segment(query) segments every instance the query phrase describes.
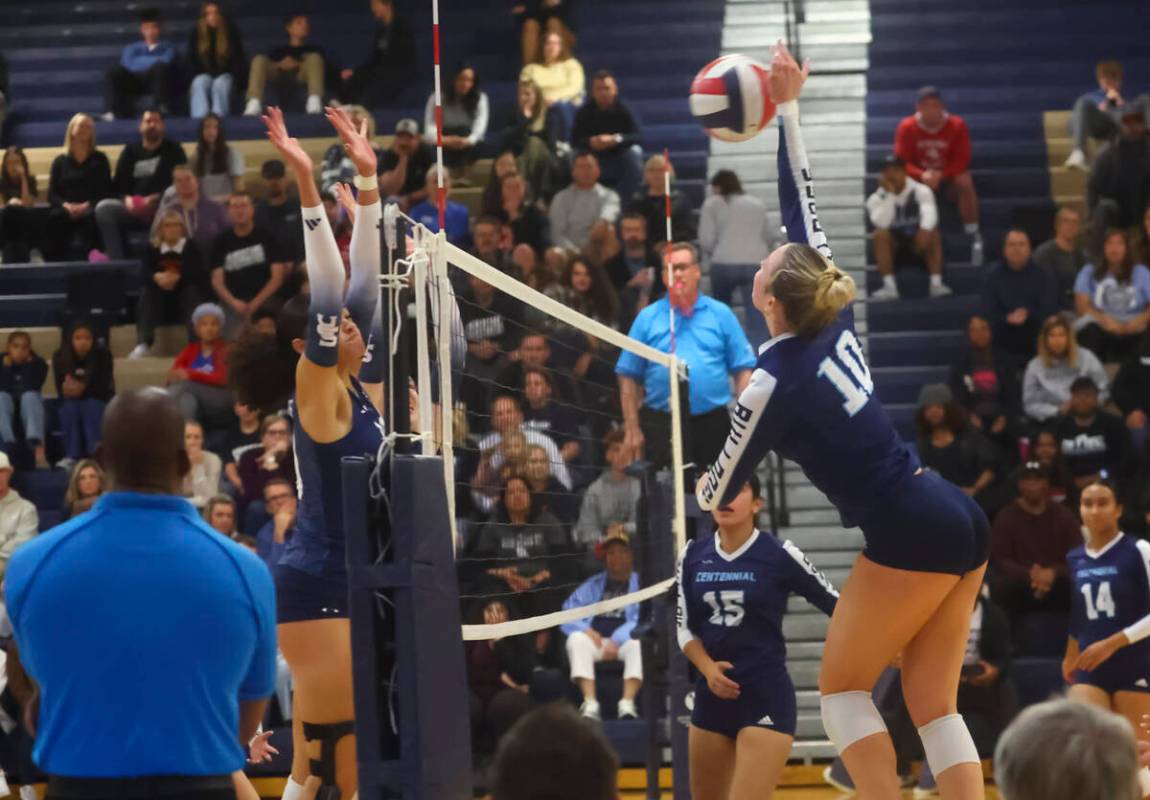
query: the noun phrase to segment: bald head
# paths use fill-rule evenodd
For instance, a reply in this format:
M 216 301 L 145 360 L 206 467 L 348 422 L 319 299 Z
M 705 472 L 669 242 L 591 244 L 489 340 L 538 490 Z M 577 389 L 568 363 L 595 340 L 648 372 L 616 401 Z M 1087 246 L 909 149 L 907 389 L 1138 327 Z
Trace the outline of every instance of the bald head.
M 185 420 L 174 399 L 156 386 L 119 393 L 109 405 L 104 416 L 102 437 L 99 456 L 109 475 L 113 491 L 131 491 L 147 493 L 180 494 L 183 479 L 191 469 L 184 443 Z

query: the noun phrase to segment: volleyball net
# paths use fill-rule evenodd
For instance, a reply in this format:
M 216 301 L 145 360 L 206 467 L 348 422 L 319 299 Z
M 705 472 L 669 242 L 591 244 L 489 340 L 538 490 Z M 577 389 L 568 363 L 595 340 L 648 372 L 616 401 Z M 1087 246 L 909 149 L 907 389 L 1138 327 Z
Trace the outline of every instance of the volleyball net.
M 418 433 L 411 436 L 416 454 L 441 456 L 461 596 L 464 640 L 496 639 L 538 631 L 589 618 L 622 617 L 626 608 L 661 595 L 673 585 L 673 568 L 663 559 L 657 572 L 641 568 L 655 536 L 667 536 L 666 528 L 649 524 L 640 511 L 644 464 L 623 431 L 623 403 L 615 368 L 621 356 L 654 370 L 654 379 L 668 381 L 672 552 L 680 552 L 686 536 L 681 394 L 686 369 L 679 359 L 622 334 L 593 304 L 594 283 L 605 279 L 603 272 L 582 261 L 567 266 L 562 277 L 533 289 L 509 257 L 495 267 L 414 221 L 391 210 L 385 222 L 407 240 L 406 257 L 397 262 L 393 281 L 410 289 L 407 303 L 396 303 L 393 314 L 410 319 L 415 334 L 404 344 L 397 335 L 390 344 L 393 381 L 397 365 L 406 361 L 418 395 Z M 621 591 L 615 582 L 593 602 L 572 606 L 571 596 L 590 576 L 603 571 L 612 542 L 628 544 L 637 576 Z M 401 397 L 392 391 L 396 410 Z

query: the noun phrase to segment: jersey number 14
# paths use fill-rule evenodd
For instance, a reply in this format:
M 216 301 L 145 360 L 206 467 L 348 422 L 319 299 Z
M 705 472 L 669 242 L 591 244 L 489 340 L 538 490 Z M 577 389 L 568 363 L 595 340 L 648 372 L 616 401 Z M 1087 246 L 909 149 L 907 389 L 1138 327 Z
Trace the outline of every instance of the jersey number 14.
M 1112 597 L 1110 583 L 1106 581 L 1098 585 L 1096 595 L 1092 598 L 1092 584 L 1086 584 L 1081 587 L 1081 591 L 1084 596 L 1086 607 L 1086 613 L 1089 620 L 1096 620 L 1103 615 L 1111 619 L 1115 617 L 1116 611 L 1116 606 Z
M 843 407 L 849 416 L 853 417 L 865 406 L 874 390 L 874 383 L 863 355 L 861 346 L 853 331 L 844 330 L 835 344 L 835 357 L 828 356 L 821 361 L 817 375 L 827 379 L 843 397 Z

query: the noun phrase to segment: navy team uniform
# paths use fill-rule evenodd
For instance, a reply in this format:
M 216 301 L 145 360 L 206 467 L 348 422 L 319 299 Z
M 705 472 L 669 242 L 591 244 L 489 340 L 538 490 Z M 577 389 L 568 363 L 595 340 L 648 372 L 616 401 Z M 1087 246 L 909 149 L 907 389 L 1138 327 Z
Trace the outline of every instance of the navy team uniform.
M 1070 577 L 1073 584 L 1070 632 L 1081 650 L 1116 633 L 1125 632 L 1131 644 L 1122 648 L 1091 672 L 1075 671 L 1073 682 L 1097 687 L 1111 694 L 1121 691 L 1150 692 L 1150 620 L 1150 543 L 1120 534 L 1099 552 L 1091 552 L 1085 545 L 1075 548 L 1067 556 Z
M 922 471 L 917 458 L 902 441 L 874 393 L 874 384 L 854 329 L 853 310 L 846 308 L 837 320 L 811 339 L 787 332 L 763 344 L 750 382 L 738 400 L 731 419 L 731 431 L 721 453 L 698 492 L 700 507 L 709 511 L 730 501 L 770 449 L 799 465 L 811 482 L 835 504 L 845 527 L 860 526 L 866 539 L 865 556 L 879 564 L 897 569 L 965 575 L 987 561 L 990 542 L 990 524 L 978 505 L 957 487 L 933 473 Z M 811 245 L 830 258 L 831 252 L 818 220 L 810 172 L 795 116 L 780 116 L 779 176 L 780 203 L 790 241 Z
M 677 616 L 679 644 L 681 648 L 696 638 L 713 660 L 730 662 L 734 667 L 725 674 L 740 686 L 740 696 L 734 700 L 719 699 L 711 692 L 702 676 L 696 681 L 692 724 L 700 729 L 735 738 L 744 727 L 761 727 L 794 736 L 797 716 L 795 691 L 785 665 L 786 648 L 781 625 L 789 594 L 801 595 L 829 616 L 833 612 L 839 593 L 792 542 L 781 543 L 771 535 L 756 531 L 742 548 L 732 555 L 720 551 L 718 535 L 689 543 L 680 556 L 678 567 L 679 598 Z

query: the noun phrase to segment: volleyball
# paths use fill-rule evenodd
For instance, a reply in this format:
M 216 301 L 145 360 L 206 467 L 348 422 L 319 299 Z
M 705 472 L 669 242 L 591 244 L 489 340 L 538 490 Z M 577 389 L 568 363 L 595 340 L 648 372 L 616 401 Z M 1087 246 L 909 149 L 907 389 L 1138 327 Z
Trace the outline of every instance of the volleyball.
M 690 111 L 713 138 L 729 142 L 745 141 L 755 136 L 768 124 L 775 114 L 775 106 L 770 98 L 768 86 L 769 68 L 752 58 L 738 53 L 719 58 L 706 66 L 696 75 L 690 90 Z

